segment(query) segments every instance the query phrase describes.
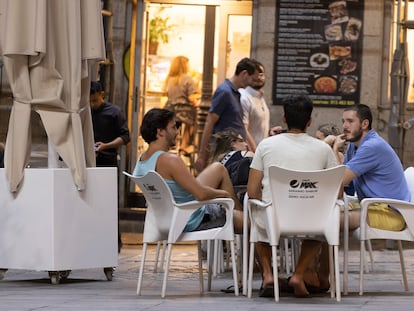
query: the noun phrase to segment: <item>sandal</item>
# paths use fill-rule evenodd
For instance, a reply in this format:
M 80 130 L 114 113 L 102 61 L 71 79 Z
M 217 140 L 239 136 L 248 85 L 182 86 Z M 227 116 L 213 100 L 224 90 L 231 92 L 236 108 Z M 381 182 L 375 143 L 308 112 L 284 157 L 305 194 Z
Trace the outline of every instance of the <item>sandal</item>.
M 235 285 L 231 285 L 229 286 L 225 289 L 221 289 L 221 292 L 228 293 L 235 293 L 234 286 Z M 239 293 L 241 293 L 243 289 L 243 288 L 241 285 L 239 288 Z
M 265 287 L 261 286 L 261 288 L 259 290 L 259 297 L 267 297 L 271 298 L 274 297 L 274 285 L 272 284 L 270 284 Z

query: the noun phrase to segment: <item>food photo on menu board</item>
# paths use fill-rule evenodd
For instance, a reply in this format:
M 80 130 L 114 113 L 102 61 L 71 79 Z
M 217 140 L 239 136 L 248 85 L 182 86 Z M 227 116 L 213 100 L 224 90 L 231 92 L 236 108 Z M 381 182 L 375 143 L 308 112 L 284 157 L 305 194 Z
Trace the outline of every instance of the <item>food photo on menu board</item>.
M 275 54 L 273 102 L 278 105 L 286 95 L 299 94 L 308 94 L 316 105 L 333 106 L 351 105 L 359 102 L 361 77 L 362 39 L 364 0 L 346 0 L 336 1 L 316 0 L 309 2 L 300 2 L 293 0 L 279 0 L 277 6 L 276 20 L 276 47 Z

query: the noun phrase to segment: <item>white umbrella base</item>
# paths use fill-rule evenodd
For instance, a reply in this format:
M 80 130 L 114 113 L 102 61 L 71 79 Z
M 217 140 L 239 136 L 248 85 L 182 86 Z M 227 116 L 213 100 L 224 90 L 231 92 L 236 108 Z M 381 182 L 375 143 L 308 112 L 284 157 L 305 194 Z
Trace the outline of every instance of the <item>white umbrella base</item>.
M 69 169 L 63 168 L 37 168 L 33 169 L 25 169 L 24 181 L 17 195 L 9 192 L 4 170 L 0 168 L 0 268 L 54 271 L 107 267 L 117 267 L 118 254 L 117 249 L 118 245 L 117 176 L 117 168 L 87 168 L 87 175 L 86 190 L 81 192 L 77 191 Z

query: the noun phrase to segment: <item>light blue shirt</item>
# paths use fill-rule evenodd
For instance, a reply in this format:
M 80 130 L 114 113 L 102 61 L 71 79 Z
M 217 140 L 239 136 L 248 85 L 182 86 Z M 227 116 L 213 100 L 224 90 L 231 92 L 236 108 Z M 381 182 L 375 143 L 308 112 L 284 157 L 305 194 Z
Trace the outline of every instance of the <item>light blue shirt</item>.
M 160 150 L 155 152 L 151 157 L 144 161 L 139 158 L 133 172 L 133 176 L 143 176 L 147 174 L 151 170 L 155 171 L 157 161 L 159 156 L 165 152 Z M 173 195 L 174 199 L 177 203 L 183 203 L 195 200 L 194 196 L 188 192 L 173 180 L 164 179 L 165 180 L 171 191 Z M 198 209 L 191 215 L 189 220 L 185 228 L 184 227 L 184 232 L 188 232 L 193 231 L 200 225 L 203 219 L 205 212 L 205 206 L 203 206 Z
M 370 130 L 361 141 L 358 148 L 352 143 L 348 145 L 345 156 L 344 163 L 349 169 L 358 176 L 353 181 L 359 199 L 379 197 L 380 198 L 387 198 L 410 201 L 410 194 L 401 163 L 397 155 L 388 143 L 373 130 Z

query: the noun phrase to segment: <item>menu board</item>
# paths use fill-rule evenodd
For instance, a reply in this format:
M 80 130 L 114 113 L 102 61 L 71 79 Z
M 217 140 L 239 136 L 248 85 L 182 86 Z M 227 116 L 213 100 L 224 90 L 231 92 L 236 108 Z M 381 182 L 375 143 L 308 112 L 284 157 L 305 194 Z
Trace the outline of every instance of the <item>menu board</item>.
M 273 104 L 280 104 L 283 97 L 290 95 L 307 94 L 312 100 L 315 105 L 335 107 L 359 103 L 361 80 L 362 39 L 364 0 L 331 1 L 327 0 L 278 0 L 276 14 L 274 79 Z

